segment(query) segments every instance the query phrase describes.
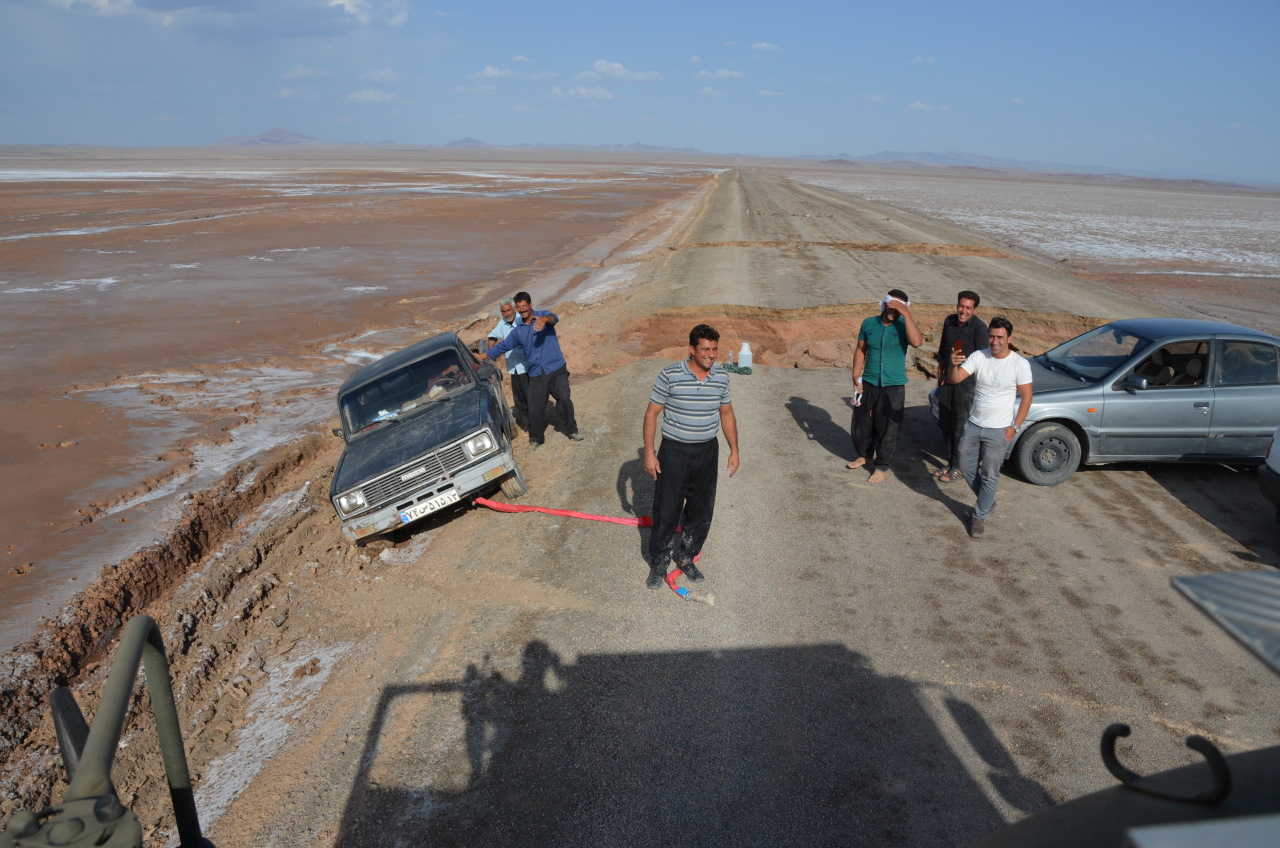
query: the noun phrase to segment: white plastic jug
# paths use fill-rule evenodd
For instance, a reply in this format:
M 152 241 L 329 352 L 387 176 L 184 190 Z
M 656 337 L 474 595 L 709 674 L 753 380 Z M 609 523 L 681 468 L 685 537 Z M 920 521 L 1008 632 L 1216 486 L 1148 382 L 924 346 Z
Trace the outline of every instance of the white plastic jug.
M 738 364 L 738 368 L 751 368 L 753 360 L 752 353 L 749 343 L 743 341 L 739 355 Z

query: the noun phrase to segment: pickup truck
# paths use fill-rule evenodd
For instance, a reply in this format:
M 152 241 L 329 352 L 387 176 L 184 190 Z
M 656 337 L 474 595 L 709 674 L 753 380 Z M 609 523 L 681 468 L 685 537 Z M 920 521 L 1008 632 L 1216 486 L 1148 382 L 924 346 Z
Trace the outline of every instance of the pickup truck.
M 455 333 L 444 333 L 389 355 L 354 372 L 338 390 L 338 403 L 342 427 L 333 431 L 346 442 L 330 486 L 330 499 L 342 523 L 343 535 L 355 543 L 410 523 L 497 485 L 509 499 L 521 497 L 527 489 L 512 452 L 513 418 L 501 390 L 502 374 L 493 364 L 480 364 Z

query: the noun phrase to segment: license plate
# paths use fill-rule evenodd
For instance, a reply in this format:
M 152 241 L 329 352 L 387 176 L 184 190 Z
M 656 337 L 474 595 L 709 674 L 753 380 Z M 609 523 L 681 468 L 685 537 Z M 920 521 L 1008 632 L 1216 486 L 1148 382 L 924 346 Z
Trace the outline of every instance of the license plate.
M 400 513 L 401 524 L 406 524 L 451 504 L 457 503 L 461 499 L 457 489 L 451 489 L 441 494 Z

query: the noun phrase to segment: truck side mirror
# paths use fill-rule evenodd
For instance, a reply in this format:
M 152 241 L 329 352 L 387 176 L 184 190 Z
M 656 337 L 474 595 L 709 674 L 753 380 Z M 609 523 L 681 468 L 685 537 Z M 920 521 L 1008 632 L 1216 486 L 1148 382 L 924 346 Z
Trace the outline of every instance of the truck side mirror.
M 343 432 L 341 428 L 337 427 L 331 429 L 332 435 L 338 438 L 343 438 Z

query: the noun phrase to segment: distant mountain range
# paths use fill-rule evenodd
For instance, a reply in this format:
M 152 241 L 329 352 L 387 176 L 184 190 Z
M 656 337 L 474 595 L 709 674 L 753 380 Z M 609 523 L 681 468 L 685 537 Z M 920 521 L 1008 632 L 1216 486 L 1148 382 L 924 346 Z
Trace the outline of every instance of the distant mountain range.
M 216 144 L 226 146 L 254 147 L 269 146 L 275 147 L 283 146 L 324 145 L 328 143 L 313 137 L 288 131 L 280 128 L 275 128 L 253 137 L 241 136 L 231 136 L 219 140 Z
M 940 153 L 922 152 L 883 151 L 860 157 L 847 153 L 782 157 L 817 161 L 821 164 L 854 167 L 869 165 L 902 169 L 945 169 L 952 172 L 995 175 L 1013 172 L 1028 172 L 1068 176 L 1074 180 L 1096 183 L 1171 187 L 1255 189 L 1262 186 L 1250 186 L 1219 179 L 1206 179 L 1171 171 L 1126 171 L 1103 165 L 1080 166 L 1057 162 L 1031 161 L 954 152 Z M 615 150 L 713 155 L 694 148 L 678 148 L 637 143 L 608 145 L 543 144 L 492 145 L 467 136 L 444 144 L 446 148 L 479 150 L 503 148 L 561 150 Z M 232 136 L 218 140 L 217 145 L 247 147 L 318 146 L 331 143 L 306 135 L 276 128 L 254 136 Z M 424 147 L 383 140 L 373 147 Z M 1273 191 L 1276 186 L 1264 186 Z

